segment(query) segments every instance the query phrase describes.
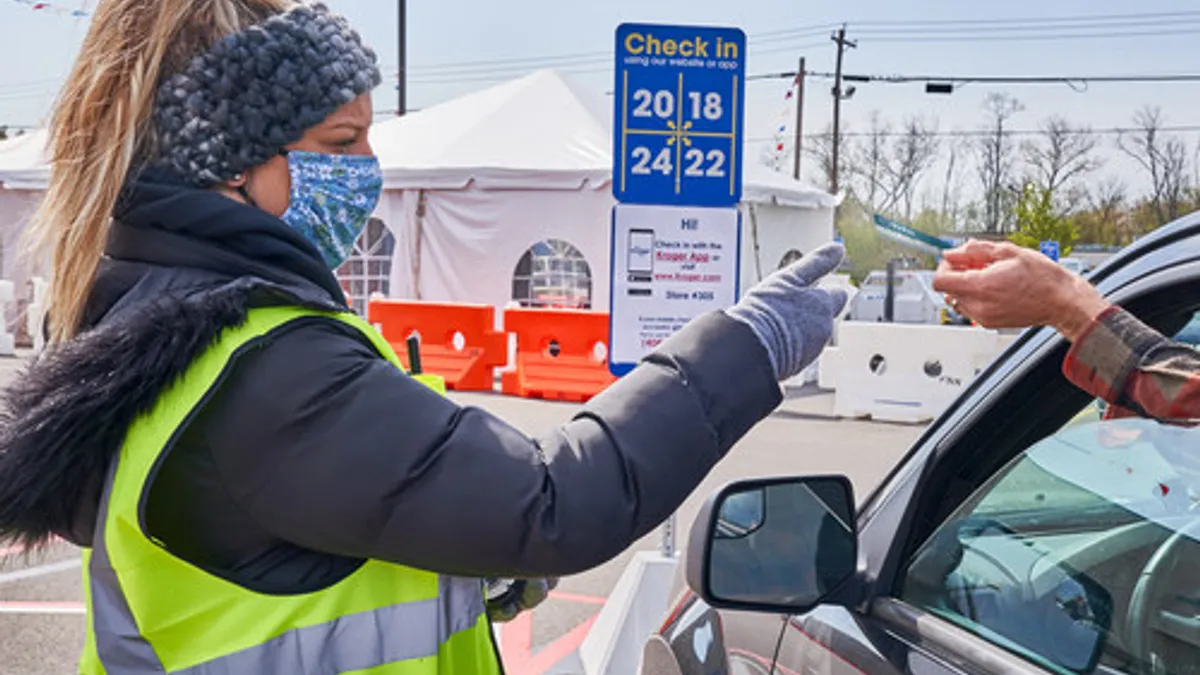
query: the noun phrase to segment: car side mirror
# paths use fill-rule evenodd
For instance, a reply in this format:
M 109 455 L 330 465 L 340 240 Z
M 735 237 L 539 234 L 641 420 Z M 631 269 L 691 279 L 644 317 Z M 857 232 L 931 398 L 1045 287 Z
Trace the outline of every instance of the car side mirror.
M 688 586 L 712 607 L 739 610 L 805 613 L 823 602 L 856 573 L 858 552 L 852 486 L 845 476 L 742 481 L 725 487 L 710 498 L 694 522 L 688 545 L 686 572 Z

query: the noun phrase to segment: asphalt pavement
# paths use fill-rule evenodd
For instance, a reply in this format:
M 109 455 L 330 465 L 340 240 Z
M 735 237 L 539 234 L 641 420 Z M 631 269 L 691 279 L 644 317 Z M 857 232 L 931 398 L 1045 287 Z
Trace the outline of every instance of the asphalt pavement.
M 829 395 L 790 398 L 777 413 L 752 430 L 683 505 L 678 514 L 677 547 L 683 551 L 692 521 L 702 501 L 726 482 L 743 478 L 776 475 L 844 474 L 850 477 L 860 499 L 882 479 L 922 430 L 918 427 L 828 419 Z M 31 556 L 0 548 L 0 675 L 68 675 L 73 673 L 85 632 L 78 551 L 63 544 Z M 552 600 L 504 629 L 504 656 L 510 675 L 538 675 L 577 646 L 635 551 L 658 549 L 662 539 L 657 530 L 610 562 L 587 573 L 562 580 Z M 483 394 L 451 394 L 460 402 L 485 408 L 527 433 L 535 434 L 566 421 L 577 406 Z M 0 359 L 0 378 L 11 377 L 20 365 L 16 359 Z

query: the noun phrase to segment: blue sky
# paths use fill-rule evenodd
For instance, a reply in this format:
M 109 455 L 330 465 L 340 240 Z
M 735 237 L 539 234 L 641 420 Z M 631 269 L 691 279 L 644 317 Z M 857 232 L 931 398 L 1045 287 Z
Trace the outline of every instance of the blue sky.
M 807 56 L 809 70 L 833 71 L 834 50 L 826 24 L 848 23 L 848 36 L 859 43 L 846 57 L 846 72 L 866 74 L 996 75 L 1107 75 L 1200 73 L 1200 16 L 1132 19 L 1088 29 L 1081 17 L 1198 11 L 1195 0 L 1144 0 L 1136 4 L 1114 0 L 1010 0 L 1004 3 L 922 0 L 901 3 L 878 0 L 627 0 L 585 3 L 556 0 L 413 0 L 409 2 L 410 107 L 424 107 L 549 64 L 573 74 L 586 86 L 605 92 L 610 86 L 613 31 L 623 21 L 741 26 L 751 38 L 748 68 L 750 74 L 794 69 L 799 55 Z M 936 117 L 942 130 L 976 128 L 982 121 L 980 104 L 988 91 L 1005 91 L 1020 98 L 1026 109 L 1013 120 L 1016 128 L 1035 128 L 1047 115 L 1056 114 L 1099 128 L 1127 125 L 1135 110 L 1148 102 L 1162 107 L 1169 125 L 1200 125 L 1200 84 L 1093 84 L 1082 94 L 1062 85 L 988 87 L 970 84 L 949 96 L 926 96 L 921 85 L 862 84 L 842 109 L 850 130 L 863 128 L 873 109 L 896 121 L 909 114 Z M 37 125 L 44 117 L 85 31 L 86 21 L 35 10 L 14 0 L 0 0 L 0 124 Z M 387 72 L 396 70 L 396 4 L 385 0 L 328 0 L 331 6 L 346 14 L 378 51 Z M 785 105 L 786 81 L 748 83 L 746 133 L 749 138 L 769 139 L 781 123 L 792 124 Z M 831 117 L 829 82 L 810 79 L 805 130 L 820 131 Z M 1052 39 L 1022 40 L 928 40 L 981 34 L 1007 38 L 1031 36 L 1031 24 L 950 24 L 916 27 L 895 22 L 997 21 L 1040 18 L 1038 34 Z M 1105 172 L 1121 176 L 1136 187 L 1141 184 L 1132 164 L 1111 151 Z M 376 93 L 377 110 L 395 109 L 395 91 L 386 86 Z M 1137 36 L 1079 39 L 1064 36 L 1117 32 L 1145 33 Z M 96 1 L 64 0 L 61 7 L 90 8 Z M 1186 133 L 1190 145 L 1200 141 L 1200 133 Z M 973 176 L 963 176 L 968 190 L 974 187 Z

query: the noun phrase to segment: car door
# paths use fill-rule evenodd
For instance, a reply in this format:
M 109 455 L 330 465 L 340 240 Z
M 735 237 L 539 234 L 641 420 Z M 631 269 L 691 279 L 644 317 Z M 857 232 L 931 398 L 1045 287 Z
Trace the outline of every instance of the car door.
M 1188 492 L 1163 481 L 1188 472 L 1179 459 L 1189 441 L 1200 455 L 1200 435 L 1176 440 L 1168 461 L 1153 453 L 1129 451 L 1120 456 L 1121 471 L 1160 476 L 1136 486 L 1146 494 L 1136 494 L 1132 477 L 1103 477 L 1102 467 L 1087 463 L 1079 453 L 1103 453 L 1097 437 L 1121 432 L 1118 422 L 1089 422 L 1078 414 L 1094 401 L 1059 374 L 1067 345 L 1049 330 L 1028 333 L 988 370 L 925 435 L 859 513 L 861 601 L 847 608 L 826 606 L 790 620 L 778 652 L 776 672 L 813 674 L 889 673 L 1153 673 L 1200 672 L 1200 650 L 1200 595 L 1185 583 L 1184 592 L 1173 594 L 1159 589 L 1146 599 L 1144 572 L 1169 539 L 1182 539 L 1169 564 L 1198 561 L 1184 533 L 1196 516 L 1186 498 L 1178 523 L 1155 520 L 1146 504 L 1161 506 L 1163 488 L 1176 499 Z M 1108 272 L 1097 285 L 1149 325 L 1170 335 L 1183 328 L 1200 308 L 1200 250 L 1195 237 L 1179 231 Z M 1080 663 L 1083 642 L 1062 638 L 1069 627 L 1044 624 L 1074 606 L 1080 621 L 1106 619 L 1110 627 L 1093 631 L 1104 643 L 1098 664 Z M 1153 647 L 1130 643 L 1128 623 L 1131 603 L 1154 622 Z M 1093 440 L 1080 448 L 1077 435 L 1080 425 Z M 1166 435 L 1161 424 L 1139 433 Z M 1031 475 L 1057 488 L 1044 489 Z M 1074 646 L 1075 653 L 1053 653 Z M 1055 465 L 1057 474 L 1040 467 Z

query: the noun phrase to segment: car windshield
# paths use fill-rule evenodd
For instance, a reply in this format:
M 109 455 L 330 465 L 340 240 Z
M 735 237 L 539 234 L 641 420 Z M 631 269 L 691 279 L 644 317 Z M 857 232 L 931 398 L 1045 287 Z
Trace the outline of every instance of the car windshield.
M 1180 526 L 1180 516 L 1189 516 L 1200 497 L 1200 429 L 1161 424 L 1140 418 L 1072 425 L 1029 449 L 987 485 L 973 511 L 977 515 L 1012 518 L 1037 515 L 1061 520 L 1073 512 L 1119 519 L 1150 520 L 1172 530 Z

